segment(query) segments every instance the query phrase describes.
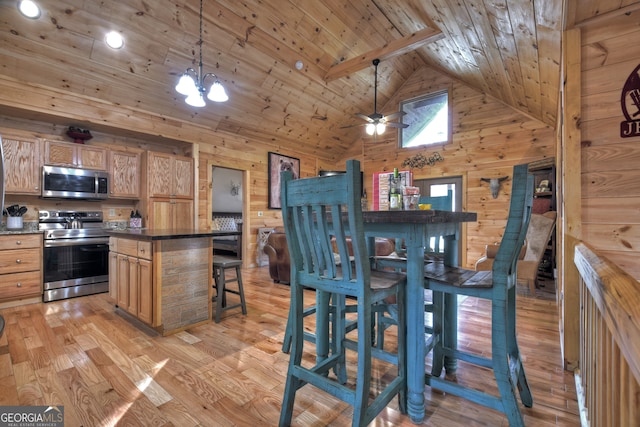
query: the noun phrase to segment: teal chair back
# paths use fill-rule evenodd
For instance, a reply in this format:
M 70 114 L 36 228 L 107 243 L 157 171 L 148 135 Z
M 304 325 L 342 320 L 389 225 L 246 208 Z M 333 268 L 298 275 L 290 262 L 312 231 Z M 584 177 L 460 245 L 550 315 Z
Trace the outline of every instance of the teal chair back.
M 347 162 L 347 173 L 330 176 L 292 180 L 287 176 L 283 175 L 282 207 L 283 219 L 291 260 L 292 272 L 296 283 L 313 284 L 315 288 L 331 292 L 339 291 L 358 297 L 370 275 L 370 266 L 364 233 L 360 196 L 361 175 L 359 169 L 359 162 L 353 160 Z M 341 269 L 341 261 L 350 260 L 347 241 L 347 236 L 351 237 L 353 252 L 353 268 Z M 334 256 L 332 241 L 334 235 L 339 257 Z

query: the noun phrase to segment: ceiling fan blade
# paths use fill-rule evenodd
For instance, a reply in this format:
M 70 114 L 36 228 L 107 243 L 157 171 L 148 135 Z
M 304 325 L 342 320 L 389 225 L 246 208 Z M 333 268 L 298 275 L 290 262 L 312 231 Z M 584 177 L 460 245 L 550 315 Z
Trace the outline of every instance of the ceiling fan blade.
M 364 126 L 367 124 L 350 124 L 352 125 L 341 126 L 340 129 L 343 129 L 357 127 Z
M 366 115 L 361 113 L 356 113 L 355 115 L 369 122 L 373 122 L 373 119 Z
M 403 116 L 406 115 L 406 112 L 402 111 L 398 111 L 385 116 L 385 120 L 389 121 Z
M 386 122 L 385 125 L 389 127 L 396 128 L 406 128 L 410 126 L 408 124 L 392 122 Z

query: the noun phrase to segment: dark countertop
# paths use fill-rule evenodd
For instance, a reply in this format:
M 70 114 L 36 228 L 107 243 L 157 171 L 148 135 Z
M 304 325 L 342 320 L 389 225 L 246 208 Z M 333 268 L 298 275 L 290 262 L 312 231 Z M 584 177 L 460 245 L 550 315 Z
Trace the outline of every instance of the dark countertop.
M 210 230 L 188 229 L 178 229 L 174 230 L 166 229 L 152 230 L 144 228 L 141 229 L 108 230 L 108 234 L 115 237 L 123 237 L 134 238 L 140 240 L 165 240 L 191 238 L 209 237 L 234 235 L 238 235 L 242 232 L 236 231 L 222 231 Z

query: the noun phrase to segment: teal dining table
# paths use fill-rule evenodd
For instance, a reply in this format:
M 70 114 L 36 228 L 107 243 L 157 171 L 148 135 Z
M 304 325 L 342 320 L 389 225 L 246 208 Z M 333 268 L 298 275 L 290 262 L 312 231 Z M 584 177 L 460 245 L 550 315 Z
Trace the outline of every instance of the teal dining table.
M 370 241 L 369 247 L 374 249 L 373 238 L 378 237 L 389 237 L 404 239 L 406 250 L 406 263 L 407 285 L 406 291 L 407 341 L 407 412 L 412 422 L 418 424 L 423 422 L 425 415 L 424 391 L 425 383 L 424 278 L 424 249 L 428 244 L 430 238 L 444 236 L 444 264 L 455 266 L 459 265 L 458 255 L 459 225 L 464 222 L 477 222 L 477 214 L 473 212 L 456 212 L 436 210 L 408 210 L 406 211 L 363 211 L 365 234 Z M 447 330 L 457 331 L 457 321 L 456 310 L 446 310 L 447 316 L 445 320 Z M 445 299 L 445 306 L 454 306 L 455 301 Z M 449 369 L 455 369 L 455 365 L 451 365 Z

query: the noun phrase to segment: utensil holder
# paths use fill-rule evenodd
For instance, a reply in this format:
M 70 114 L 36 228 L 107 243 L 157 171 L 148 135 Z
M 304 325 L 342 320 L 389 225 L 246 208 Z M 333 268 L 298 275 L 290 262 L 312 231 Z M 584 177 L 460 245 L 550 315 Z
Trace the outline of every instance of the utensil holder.
M 7 230 L 22 230 L 23 228 L 23 217 L 21 216 L 8 216 L 7 219 Z

